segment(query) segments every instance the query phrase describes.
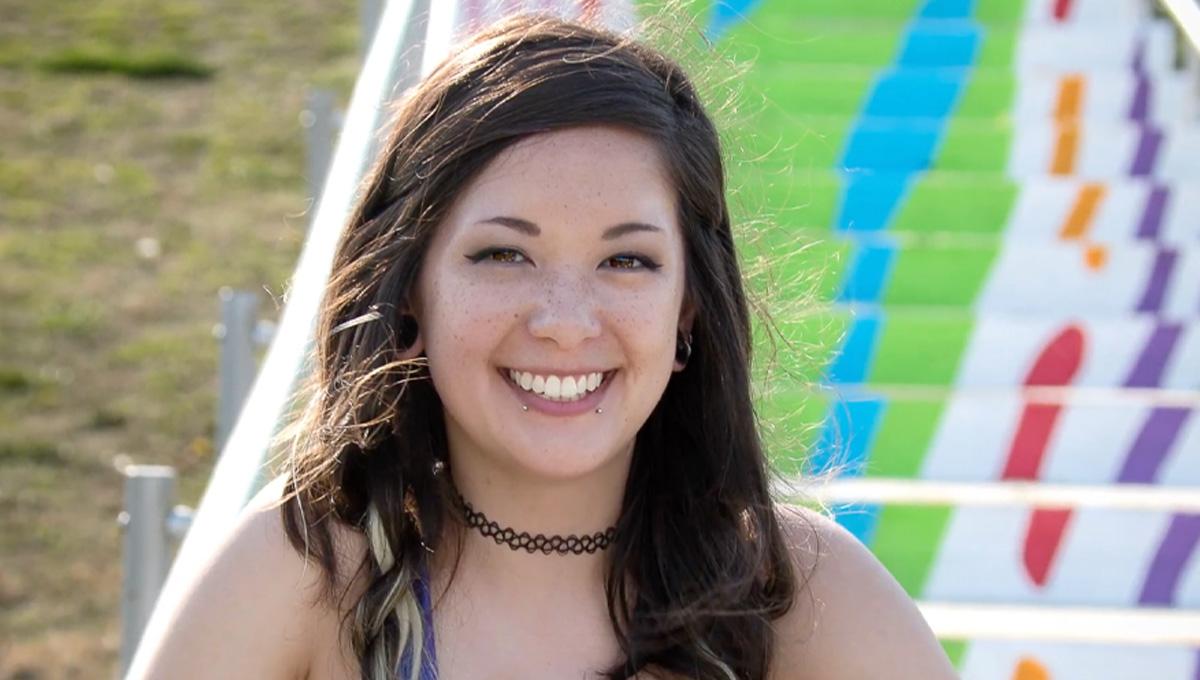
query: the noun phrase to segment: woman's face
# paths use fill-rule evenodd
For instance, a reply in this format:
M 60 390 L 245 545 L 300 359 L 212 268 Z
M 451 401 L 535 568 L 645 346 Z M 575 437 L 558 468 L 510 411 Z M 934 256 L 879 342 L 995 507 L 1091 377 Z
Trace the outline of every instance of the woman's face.
M 458 460 L 478 456 L 509 473 L 561 480 L 578 478 L 604 466 L 627 460 L 634 438 L 659 400 L 675 365 L 675 340 L 678 329 L 690 327 L 690 319 L 681 317 L 684 289 L 684 250 L 673 190 L 655 143 L 639 134 L 612 127 L 589 126 L 546 133 L 524 139 L 501 153 L 463 192 L 436 231 L 421 270 L 414 307 L 434 386 L 444 404 L 449 443 Z

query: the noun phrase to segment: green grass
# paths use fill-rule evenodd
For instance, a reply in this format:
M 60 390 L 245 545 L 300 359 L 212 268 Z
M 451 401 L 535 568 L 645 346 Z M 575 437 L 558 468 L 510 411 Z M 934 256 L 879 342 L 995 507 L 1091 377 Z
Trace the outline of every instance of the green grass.
M 282 294 L 307 227 L 303 130 L 298 121 L 307 86 L 333 87 L 344 103 L 358 69 L 358 4 L 355 0 L 240 3 L 230 0 L 11 0 L 0 11 L 0 128 L 6 131 L 0 174 L 0 331 L 6 350 L 0 366 L 0 628 L 0 677 L 98 677 L 113 674 L 119 639 L 120 536 L 115 523 L 124 482 L 115 467 L 130 462 L 174 465 L 180 476 L 177 502 L 195 505 L 211 470 L 217 345 L 210 332 L 218 317 L 217 290 L 228 285 L 262 292 L 264 317 L 277 314 L 266 293 Z M 139 254 L 138 242 L 148 238 L 159 247 Z

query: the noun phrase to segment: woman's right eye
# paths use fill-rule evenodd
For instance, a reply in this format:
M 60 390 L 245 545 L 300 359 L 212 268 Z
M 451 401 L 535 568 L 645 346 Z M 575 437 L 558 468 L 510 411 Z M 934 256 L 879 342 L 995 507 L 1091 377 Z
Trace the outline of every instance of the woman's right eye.
M 476 263 L 483 261 L 487 261 L 505 264 L 520 264 L 526 260 L 525 256 L 519 251 L 511 248 L 487 248 L 467 257 L 471 262 Z

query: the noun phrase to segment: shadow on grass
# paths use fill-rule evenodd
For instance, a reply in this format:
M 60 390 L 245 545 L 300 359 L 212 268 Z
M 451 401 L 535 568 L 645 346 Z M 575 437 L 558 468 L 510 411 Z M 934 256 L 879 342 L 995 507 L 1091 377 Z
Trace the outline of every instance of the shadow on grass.
M 39 61 L 38 65 L 42 70 L 58 73 L 114 73 L 140 79 L 161 79 L 180 78 L 201 80 L 210 78 L 216 69 L 179 53 L 165 51 L 123 52 L 108 48 L 83 48 L 75 47 L 63 50 Z

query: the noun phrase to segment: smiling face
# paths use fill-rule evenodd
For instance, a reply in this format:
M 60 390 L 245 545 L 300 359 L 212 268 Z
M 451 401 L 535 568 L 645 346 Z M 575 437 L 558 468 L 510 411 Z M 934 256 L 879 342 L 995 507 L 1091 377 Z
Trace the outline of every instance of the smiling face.
M 433 383 L 444 405 L 447 434 L 456 466 L 473 458 L 491 468 L 515 474 L 561 480 L 578 478 L 605 466 L 627 463 L 635 436 L 659 400 L 673 371 L 676 333 L 691 321 L 682 317 L 685 266 L 682 236 L 677 220 L 675 194 L 655 143 L 639 134 L 616 128 L 590 126 L 551 132 L 524 139 L 502 152 L 466 187 L 436 231 L 421 269 L 414 305 Z

